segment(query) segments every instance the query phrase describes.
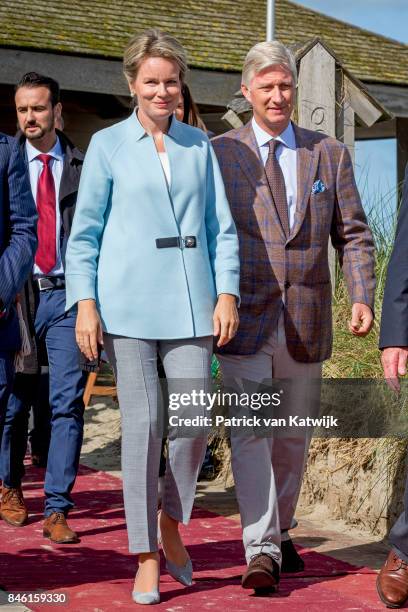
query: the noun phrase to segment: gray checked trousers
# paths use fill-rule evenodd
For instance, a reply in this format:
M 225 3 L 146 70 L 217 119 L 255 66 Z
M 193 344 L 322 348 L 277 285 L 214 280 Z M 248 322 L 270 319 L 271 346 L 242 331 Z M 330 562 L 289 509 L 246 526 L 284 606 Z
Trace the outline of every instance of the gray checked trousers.
M 259 437 L 255 435 L 235 435 L 231 432 L 232 466 L 243 531 L 243 541 L 248 564 L 254 554 L 267 553 L 281 565 L 281 541 L 289 539 L 288 530 L 297 525 L 294 515 L 299 495 L 310 441 L 310 437 L 305 435 L 298 437 L 294 431 L 293 437 Z M 276 328 L 258 352 L 252 355 L 220 355 L 219 359 L 224 383 L 230 390 L 241 391 L 243 380 L 261 383 L 273 379 L 290 379 L 289 397 L 285 397 L 284 404 L 287 414 L 299 414 L 300 406 L 306 415 L 318 410 L 320 399 L 320 385 L 309 386 L 309 379 L 321 380 L 322 363 L 302 363 L 294 361 L 287 349 L 282 311 Z M 232 406 L 231 415 L 235 412 Z
M 122 438 L 122 470 L 125 510 L 130 552 L 136 553 L 157 551 L 158 477 L 162 435 L 162 402 L 157 371 L 157 353 L 161 357 L 166 374 L 169 394 L 190 393 L 194 390 L 210 392 L 211 382 L 212 337 L 195 338 L 178 340 L 144 340 L 104 334 L 105 348 L 115 374 L 121 416 Z M 204 458 L 207 441 L 207 432 L 204 426 L 182 431 L 175 425 L 169 427 L 168 435 L 169 443 L 162 509 L 170 516 L 180 522 L 187 523 L 191 515 L 198 474 Z M 193 401 L 171 414 L 185 417 L 206 416 L 205 406 L 193 406 Z

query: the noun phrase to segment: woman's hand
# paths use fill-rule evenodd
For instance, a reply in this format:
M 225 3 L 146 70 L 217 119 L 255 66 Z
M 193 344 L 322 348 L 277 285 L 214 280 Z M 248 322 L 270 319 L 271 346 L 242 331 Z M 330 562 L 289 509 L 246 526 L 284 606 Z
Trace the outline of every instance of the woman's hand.
M 213 318 L 214 327 L 213 336 L 220 336 L 216 346 L 220 347 L 228 343 L 235 335 L 239 324 L 239 320 L 236 303 L 236 296 L 229 294 L 220 294 L 215 308 Z
M 78 312 L 76 322 L 76 341 L 82 353 L 86 356 L 88 360 L 93 360 L 98 358 L 98 344 L 103 346 L 103 333 L 101 321 L 96 306 L 95 300 L 91 299 L 78 301 Z

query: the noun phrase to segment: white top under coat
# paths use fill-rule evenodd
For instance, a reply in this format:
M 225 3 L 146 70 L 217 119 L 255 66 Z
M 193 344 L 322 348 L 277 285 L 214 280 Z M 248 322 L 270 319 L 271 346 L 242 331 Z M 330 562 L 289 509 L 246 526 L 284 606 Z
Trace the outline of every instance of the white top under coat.
M 287 200 L 288 206 L 289 226 L 291 230 L 294 223 L 296 209 L 297 195 L 297 153 L 295 135 L 291 121 L 287 127 L 276 139 L 282 143 L 276 150 L 276 156 L 279 164 L 282 170 L 285 182 Z M 269 141 L 274 139 L 271 135 L 261 128 L 252 117 L 252 126 L 259 149 L 259 153 L 262 161 L 265 166 L 269 153 Z
M 159 152 L 159 158 L 165 175 L 168 186 L 170 189 L 171 183 L 171 176 L 170 165 L 168 156 L 167 152 Z

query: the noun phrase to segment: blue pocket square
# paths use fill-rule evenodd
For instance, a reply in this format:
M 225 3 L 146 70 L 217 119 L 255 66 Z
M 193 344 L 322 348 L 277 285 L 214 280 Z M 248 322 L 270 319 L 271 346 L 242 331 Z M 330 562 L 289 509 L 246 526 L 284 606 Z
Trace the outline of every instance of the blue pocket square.
M 321 180 L 316 180 L 318 181 L 315 181 L 312 187 L 312 192 L 310 193 L 314 194 L 323 192 L 326 190 L 326 186 L 325 185 Z

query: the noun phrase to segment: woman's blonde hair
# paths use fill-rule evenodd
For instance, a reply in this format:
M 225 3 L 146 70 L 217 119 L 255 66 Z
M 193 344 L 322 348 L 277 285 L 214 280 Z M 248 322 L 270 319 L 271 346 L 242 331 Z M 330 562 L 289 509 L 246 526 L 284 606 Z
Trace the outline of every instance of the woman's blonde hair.
M 154 29 L 149 29 L 140 34 L 133 37 L 129 42 L 124 52 L 123 63 L 123 71 L 129 83 L 136 78 L 139 67 L 143 60 L 149 57 L 160 57 L 172 60 L 178 64 L 180 71 L 180 79 L 183 83 L 187 69 L 187 59 L 185 50 L 179 41 L 174 37 L 164 32 Z

